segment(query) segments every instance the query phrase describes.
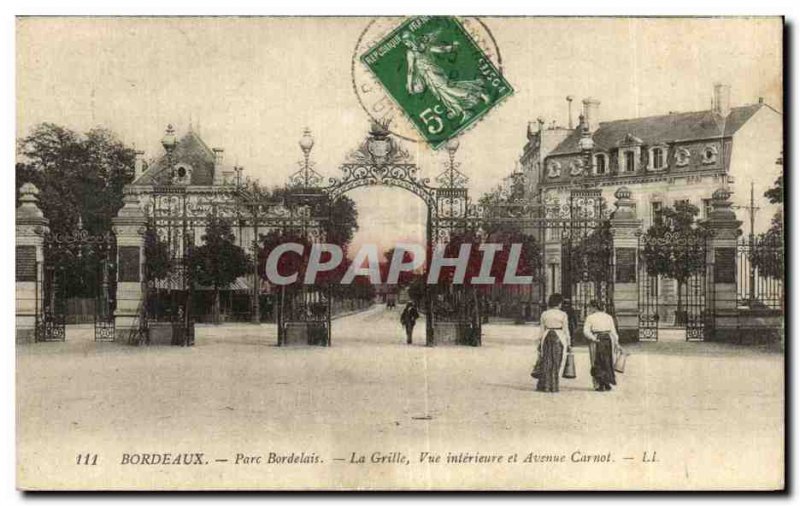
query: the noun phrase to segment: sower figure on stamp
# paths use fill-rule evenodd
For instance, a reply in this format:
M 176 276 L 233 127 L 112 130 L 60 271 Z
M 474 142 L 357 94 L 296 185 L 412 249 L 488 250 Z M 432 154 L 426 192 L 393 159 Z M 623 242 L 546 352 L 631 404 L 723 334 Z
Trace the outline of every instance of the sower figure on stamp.
M 614 360 L 615 352 L 619 345 L 619 339 L 612 316 L 603 311 L 598 301 L 592 300 L 589 304 L 589 313 L 584 324 L 584 335 L 589 341 L 589 352 L 593 385 L 596 391 L 610 391 L 615 383 Z
M 412 344 L 413 331 L 416 321 L 419 317 L 419 313 L 414 302 L 413 301 L 409 301 L 404 308 L 401 314 L 400 320 L 406 332 L 407 340 L 407 344 Z

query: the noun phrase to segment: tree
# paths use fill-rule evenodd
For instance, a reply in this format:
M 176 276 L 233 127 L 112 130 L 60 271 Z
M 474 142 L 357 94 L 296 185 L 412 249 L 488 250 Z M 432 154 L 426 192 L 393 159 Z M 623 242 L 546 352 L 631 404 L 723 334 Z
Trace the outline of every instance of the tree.
M 345 195 L 339 197 L 332 202 L 321 190 L 313 188 L 305 189 L 300 194 L 296 189 L 284 187 L 272 189 L 271 194 L 272 199 L 282 199 L 287 206 L 294 206 L 301 202 L 311 204 L 312 215 L 327 218 L 321 223 L 324 230 L 326 242 L 339 245 L 344 249 L 350 244 L 355 233 L 358 229 L 358 213 L 354 201 Z
M 110 131 L 98 128 L 89 131 L 82 135 L 64 127 L 50 123 L 43 123 L 34 127 L 27 136 L 17 140 L 18 162 L 15 167 L 17 196 L 20 186 L 29 181 L 40 189 L 39 204 L 53 233 L 68 234 L 77 232 L 79 222 L 85 230 L 94 235 L 104 234 L 111 230 L 111 220 L 123 205 L 122 194 L 123 187 L 132 180 L 135 151 L 123 143 Z M 63 284 L 66 296 L 90 296 L 95 287 L 97 252 L 87 251 L 87 247 L 56 245 L 48 251 L 48 263 L 59 267 L 67 278 Z
M 396 248 L 391 248 L 384 252 L 384 261 L 380 263 L 381 279 L 385 282 L 388 278 L 392 260 L 395 254 Z M 408 271 L 402 271 L 398 273 L 397 286 L 398 290 L 406 287 L 412 283 L 416 275 L 414 272 Z M 414 255 L 409 250 L 402 250 L 402 262 L 409 263 L 414 259 Z
M 644 236 L 644 246 L 643 253 L 648 273 L 652 276 L 661 276 L 673 279 L 678 283 L 678 293 L 676 317 L 676 324 L 685 320 L 682 292 L 689 278 L 705 269 L 706 261 L 705 241 L 709 232 L 698 225 L 696 218 L 700 212 L 697 207 L 687 202 L 677 202 L 673 207 L 665 207 Z
M 203 242 L 201 246 L 191 249 L 189 256 L 189 266 L 192 277 L 199 284 L 213 287 L 214 293 L 213 319 L 215 323 L 219 323 L 220 315 L 220 288 L 230 285 L 239 277 L 247 273 L 250 267 L 250 259 L 243 249 L 235 244 L 235 237 L 232 231 L 230 221 L 224 218 L 214 216 L 208 219 L 205 234 L 202 238 Z
M 145 233 L 145 268 L 148 281 L 162 280 L 168 275 L 170 268 L 170 255 L 168 245 L 158 237 L 156 230 L 152 224 L 148 224 Z
M 769 201 L 771 203 L 775 204 L 784 202 L 784 188 L 783 175 L 780 175 L 776 180 L 773 187 L 765 191 L 764 195 Z
M 760 234 L 756 240 L 751 253 L 751 260 L 762 276 L 780 279 L 784 277 L 784 222 L 783 210 L 781 207 L 773 217 L 769 229 L 764 233 Z M 783 173 L 776 180 L 773 187 L 767 190 L 764 195 L 772 204 L 784 204 L 784 188 Z M 775 163 L 783 166 L 783 153 Z
M 776 179 L 773 187 L 767 190 L 764 195 L 771 203 L 775 204 L 784 202 L 784 188 L 783 173 Z M 781 171 L 783 172 L 783 152 L 781 152 L 775 163 L 781 167 Z
M 569 259 L 570 271 L 575 276 L 574 281 L 587 281 L 594 283 L 594 294 L 602 294 L 602 283 L 609 281 L 613 251 L 613 243 L 610 222 L 604 221 L 584 236 L 573 240 Z
M 780 209 L 773 217 L 770 227 L 767 232 L 760 234 L 753 245 L 751 256 L 751 260 L 761 276 L 777 279 L 782 279 L 784 276 L 784 266 L 785 262 L 784 247 L 783 212 Z

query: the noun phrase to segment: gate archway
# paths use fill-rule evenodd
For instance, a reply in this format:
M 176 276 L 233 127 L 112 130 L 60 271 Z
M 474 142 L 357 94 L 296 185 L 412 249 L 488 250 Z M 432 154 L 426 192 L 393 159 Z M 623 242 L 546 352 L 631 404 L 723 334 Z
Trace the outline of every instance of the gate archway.
M 448 340 L 461 344 L 480 345 L 480 331 L 481 319 L 475 303 L 463 293 L 468 288 L 460 286 L 450 286 L 445 290 L 426 284 L 431 251 L 438 245 L 446 244 L 455 230 L 467 228 L 467 218 L 475 207 L 469 200 L 466 184 L 469 179 L 459 171 L 454 157 L 459 141 L 451 141 L 448 145 L 449 162 L 442 173 L 435 178 L 435 183 L 421 176 L 419 168 L 412 160 L 408 152 L 389 132 L 385 124 L 372 123 L 369 134 L 339 167 L 342 175 L 330 178 L 323 186 L 323 176 L 315 170 L 309 160 L 310 151 L 313 146 L 313 140 L 307 130 L 300 142 L 305 158 L 302 168 L 290 177 L 289 187 L 299 193 L 322 192 L 327 198 L 329 208 L 340 198 L 352 190 L 373 186 L 401 188 L 419 197 L 427 206 L 426 233 L 426 249 L 428 253 L 423 274 L 424 297 L 423 310 L 426 315 L 426 344 L 433 345 L 437 342 L 435 327 L 449 328 Z M 452 302 L 461 307 L 461 311 L 446 314 L 438 308 L 455 305 L 447 302 Z

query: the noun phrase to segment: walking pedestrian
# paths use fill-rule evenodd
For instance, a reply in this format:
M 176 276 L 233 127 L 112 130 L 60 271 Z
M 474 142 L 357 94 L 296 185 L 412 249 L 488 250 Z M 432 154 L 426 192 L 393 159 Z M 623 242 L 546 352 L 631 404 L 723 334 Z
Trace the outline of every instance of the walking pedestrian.
M 593 385 L 596 391 L 610 391 L 616 383 L 614 368 L 614 357 L 619 344 L 619 339 L 614 321 L 611 315 L 605 312 L 598 301 L 591 300 L 588 307 L 589 313 L 584 324 L 584 335 L 589 341 L 589 352 Z
M 409 301 L 404 308 L 401 314 L 400 320 L 405 330 L 407 338 L 407 344 L 412 344 L 413 331 L 416 321 L 420 316 L 415 304 L 413 301 Z
M 538 347 L 539 354 L 538 381 L 536 387 L 537 391 L 550 392 L 559 392 L 559 379 L 563 373 L 566 362 L 566 357 L 571 345 L 571 337 L 569 333 L 567 314 L 560 309 L 563 299 L 560 294 L 554 293 L 548 299 L 548 309 L 542 313 L 540 320 L 541 324 L 541 336 Z

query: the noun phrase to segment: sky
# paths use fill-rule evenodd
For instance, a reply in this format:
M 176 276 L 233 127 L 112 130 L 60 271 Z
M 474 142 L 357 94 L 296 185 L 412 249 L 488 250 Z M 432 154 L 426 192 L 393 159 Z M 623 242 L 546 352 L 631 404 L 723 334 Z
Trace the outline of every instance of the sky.
M 191 125 L 211 147 L 224 147 L 227 161 L 245 166 L 245 173 L 268 185 L 282 185 L 303 155 L 296 143 L 307 126 L 316 140 L 311 156 L 325 177 L 338 176 L 340 163 L 363 139 L 370 124 L 353 91 L 350 66 L 356 42 L 370 20 L 361 17 L 297 18 L 218 17 L 214 18 L 19 18 L 17 22 L 17 136 L 23 136 L 37 123 L 49 121 L 80 131 L 103 125 L 153 158 L 161 154 L 160 140 L 168 122 L 183 134 Z M 600 121 L 709 108 L 714 82 L 730 83 L 732 106 L 755 102 L 760 98 L 782 111 L 782 26 L 779 18 L 644 18 L 482 18 L 495 39 L 502 56 L 505 75 L 516 92 L 463 136 L 456 156 L 469 180 L 473 198 L 493 187 L 514 168 L 524 146 L 527 125 L 541 116 L 547 123 L 567 124 L 566 95 L 573 95 L 577 101 L 590 96 L 600 100 Z M 400 189 L 368 188 L 349 193 L 358 205 L 361 225 L 355 243 L 373 241 L 387 248 L 396 241 L 424 238 L 424 207 L 417 197 Z M 419 143 L 408 146 L 424 177 L 435 177 L 447 156 Z

